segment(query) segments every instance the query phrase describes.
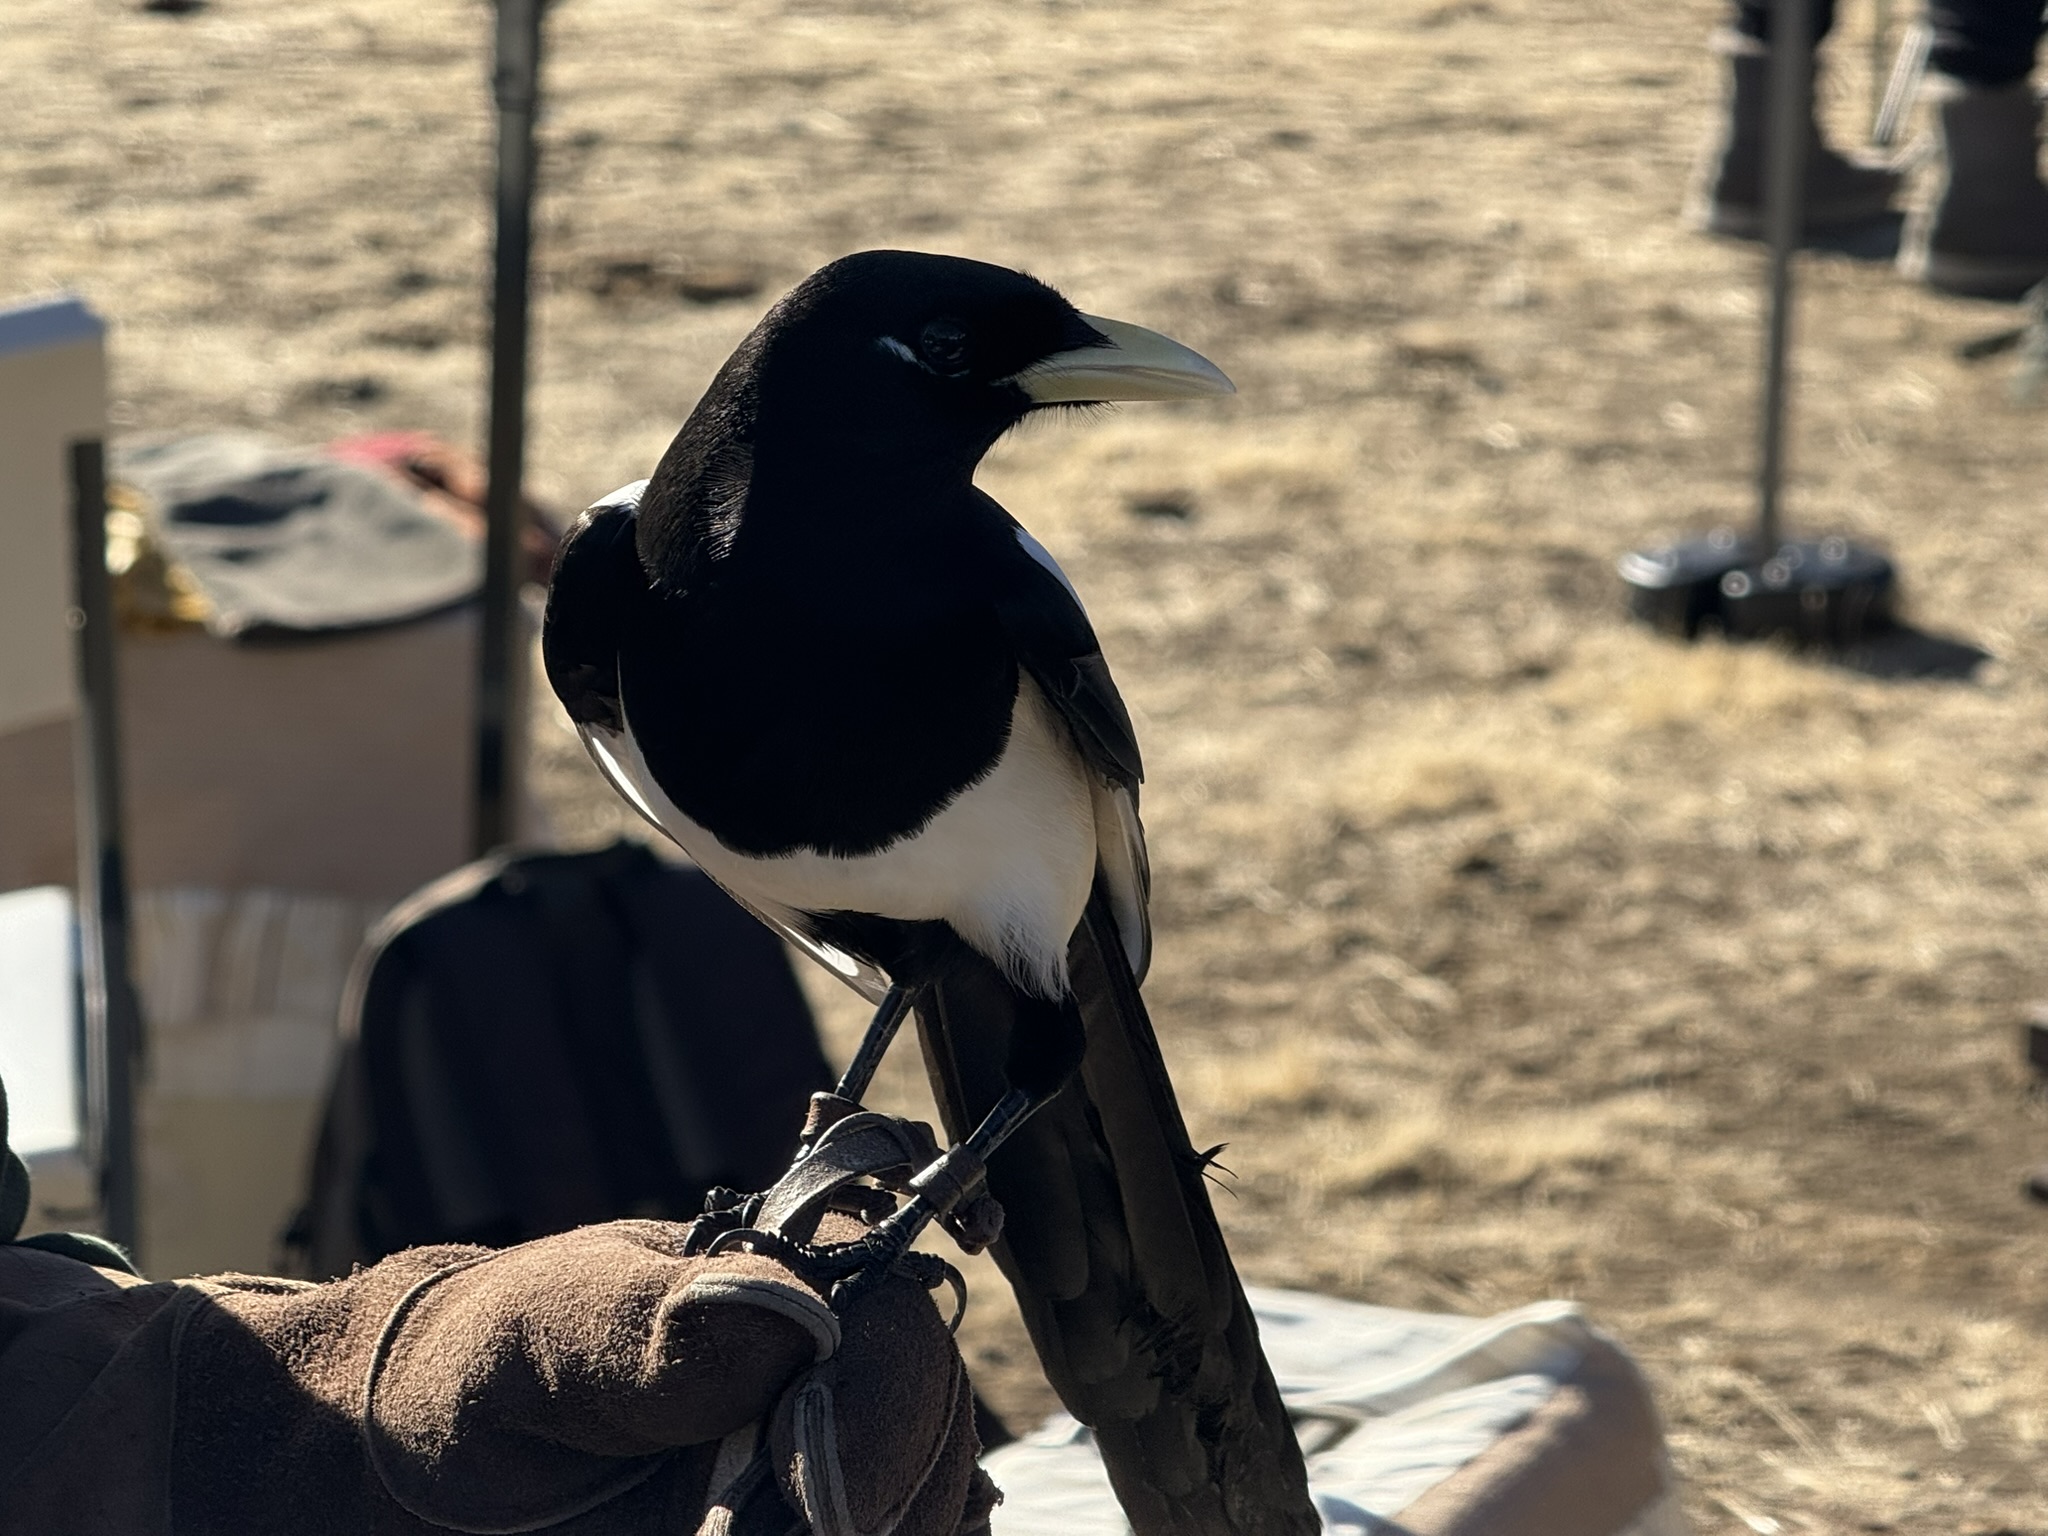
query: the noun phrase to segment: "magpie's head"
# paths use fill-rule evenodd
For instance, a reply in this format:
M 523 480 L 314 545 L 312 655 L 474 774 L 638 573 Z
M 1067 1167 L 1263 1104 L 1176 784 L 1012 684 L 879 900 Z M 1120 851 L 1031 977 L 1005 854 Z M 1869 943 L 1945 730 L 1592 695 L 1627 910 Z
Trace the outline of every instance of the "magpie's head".
M 1141 327 L 1082 314 L 1050 286 L 1017 271 L 961 258 L 900 251 L 869 251 L 837 260 L 806 279 L 769 313 L 745 348 L 755 375 L 757 447 L 783 440 L 952 473 L 969 472 L 997 437 L 1035 410 L 1051 406 L 1233 394 L 1231 382 L 1200 354 Z
M 847 528 L 870 526 L 874 514 L 941 504 L 912 492 L 916 484 L 964 486 L 995 439 L 1036 409 L 1121 401 L 1184 399 L 1235 393 L 1222 371 L 1190 349 L 1142 327 L 1082 314 L 1049 286 L 1018 272 L 966 259 L 898 251 L 870 251 L 843 258 L 815 272 L 780 301 L 731 355 L 659 463 L 642 496 L 634 534 L 644 568 L 661 588 L 680 589 L 748 543 L 742 527 L 788 532 L 800 520 L 822 517 Z

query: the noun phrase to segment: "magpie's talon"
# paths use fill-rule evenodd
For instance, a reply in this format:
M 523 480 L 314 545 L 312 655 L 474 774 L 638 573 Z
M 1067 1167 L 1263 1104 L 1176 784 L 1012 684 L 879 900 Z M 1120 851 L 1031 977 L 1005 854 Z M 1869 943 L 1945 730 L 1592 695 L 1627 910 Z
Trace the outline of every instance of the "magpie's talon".
M 912 1276 L 922 1279 L 924 1271 L 916 1262 L 926 1256 L 910 1254 L 910 1245 L 932 1217 L 928 1206 L 914 1200 L 858 1239 L 824 1252 L 820 1277 L 834 1279 L 829 1300 L 836 1311 L 844 1309 L 910 1260 Z
M 834 1285 L 829 1298 L 834 1311 L 842 1313 L 894 1274 L 914 1281 L 927 1290 L 933 1290 L 958 1275 L 951 1265 L 938 1255 L 903 1249 L 890 1258 L 880 1253 Z M 960 1310 L 964 1310 L 964 1288 Z
M 778 1261 L 802 1278 L 815 1284 L 834 1277 L 829 1265 L 830 1252 L 794 1240 L 776 1231 L 748 1226 L 735 1228 L 721 1233 L 702 1249 L 703 1256 L 714 1257 L 731 1250 L 754 1252 Z
M 911 1250 L 902 1254 L 891 1268 L 890 1272 L 902 1275 L 915 1281 L 928 1290 L 934 1289 L 945 1282 L 953 1267 L 938 1255 L 915 1250 Z
M 899 1254 L 891 1258 L 879 1258 L 862 1266 L 835 1284 L 830 1292 L 829 1303 L 835 1312 L 843 1314 L 863 1297 L 874 1291 L 887 1278 L 898 1271 L 902 1261 L 907 1255 Z
M 907 1260 L 925 1256 L 905 1253 L 917 1229 L 888 1231 L 886 1223 L 860 1238 L 843 1244 L 821 1245 L 799 1243 L 774 1230 L 738 1226 L 721 1232 L 694 1250 L 710 1258 L 734 1250 L 753 1252 L 779 1261 L 802 1279 L 823 1291 L 836 1289 L 852 1278 L 871 1272 L 887 1274 Z M 923 1269 L 915 1271 L 922 1280 Z
M 886 1275 L 887 1271 L 879 1268 L 868 1268 L 838 1282 L 833 1286 L 828 1299 L 831 1309 L 842 1316 L 863 1297 L 870 1293 Z

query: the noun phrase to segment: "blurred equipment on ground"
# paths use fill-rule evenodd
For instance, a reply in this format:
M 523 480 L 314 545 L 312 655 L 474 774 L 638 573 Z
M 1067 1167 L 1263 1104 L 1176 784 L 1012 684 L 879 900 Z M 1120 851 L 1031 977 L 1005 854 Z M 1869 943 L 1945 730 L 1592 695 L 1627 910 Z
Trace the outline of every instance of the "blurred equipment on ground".
M 1736 640 L 1789 636 L 1803 644 L 1836 647 L 1852 644 L 1889 621 L 1895 574 L 1889 559 L 1837 537 L 1814 541 L 1784 541 L 1772 549 L 1731 529 L 1720 529 L 1655 550 L 1631 552 L 1619 562 L 1634 615 L 1655 627 L 1691 640 L 1713 628 Z
M 397 907 L 373 933 L 350 985 L 343 1015 L 344 1049 L 326 1105 L 308 1202 L 289 1239 L 296 1271 L 322 1278 L 415 1244 L 461 1241 L 501 1246 L 624 1215 L 689 1219 L 713 1186 L 762 1190 L 788 1167 L 810 1096 L 833 1081 L 782 944 L 697 870 L 664 862 L 641 844 L 623 841 L 593 853 L 496 855 L 453 872 Z
M 1891 626 L 1895 571 L 1888 558 L 1837 535 L 1806 541 L 1784 537 L 1782 513 L 1794 256 L 1808 232 L 1881 215 L 1896 180 L 1890 173 L 1852 164 L 1824 147 L 1813 116 L 1814 37 L 1831 22 L 1833 0 L 1756 0 L 1739 8 L 1740 28 L 1719 39 L 1733 69 L 1727 123 L 1703 170 L 1700 219 L 1707 229 L 1768 239 L 1768 317 L 1760 378 L 1756 530 L 1751 536 L 1725 529 L 1623 556 L 1618 565 L 1636 617 L 1690 640 L 1711 628 L 1733 639 L 1781 639 L 1838 650 L 1853 646 Z
M 392 431 L 342 438 L 326 443 L 324 453 L 338 461 L 369 466 L 404 478 L 428 508 L 465 530 L 474 540 L 483 540 L 486 524 L 484 505 L 487 485 L 484 468 L 470 455 L 423 431 Z M 554 513 L 528 498 L 522 498 L 520 537 L 521 565 L 517 574 L 522 583 L 545 583 L 551 573 L 562 528 Z

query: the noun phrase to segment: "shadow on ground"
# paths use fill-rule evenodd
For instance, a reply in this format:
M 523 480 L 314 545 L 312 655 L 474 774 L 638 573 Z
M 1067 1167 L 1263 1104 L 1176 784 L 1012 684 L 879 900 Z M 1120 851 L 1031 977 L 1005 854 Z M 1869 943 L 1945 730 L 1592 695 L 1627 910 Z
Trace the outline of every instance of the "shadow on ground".
M 1971 642 L 1922 630 L 1905 623 L 1894 623 L 1857 643 L 1835 651 L 1827 659 L 1842 667 L 1877 679 L 1972 681 L 1979 667 L 1991 658 L 1991 654 Z
M 1887 212 L 1873 219 L 1842 228 L 1807 232 L 1802 239 L 1800 248 L 1805 251 L 1845 256 L 1853 260 L 1878 264 L 1894 262 L 1901 247 L 1905 216 L 1897 212 Z M 1742 244 L 1766 248 L 1766 239 L 1724 234 L 1723 238 Z

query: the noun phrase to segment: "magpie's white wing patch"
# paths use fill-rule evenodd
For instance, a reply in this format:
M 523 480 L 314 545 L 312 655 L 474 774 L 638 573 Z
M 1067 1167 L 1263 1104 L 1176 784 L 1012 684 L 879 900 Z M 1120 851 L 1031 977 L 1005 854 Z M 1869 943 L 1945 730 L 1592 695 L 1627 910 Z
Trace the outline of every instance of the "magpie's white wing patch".
M 619 508 L 637 511 L 642 496 L 649 482 L 645 477 L 615 490 L 592 504 L 589 511 Z
M 1151 933 L 1149 921 L 1150 872 L 1149 859 L 1135 797 L 1129 789 L 1098 781 L 1091 786 L 1099 865 L 1121 941 L 1134 978 L 1141 983 L 1145 979 L 1151 955 Z
M 1078 590 L 1048 550 L 1023 527 L 1019 524 L 1015 530 L 1018 543 L 1033 560 L 1056 578 L 1078 606 L 1085 612 Z

